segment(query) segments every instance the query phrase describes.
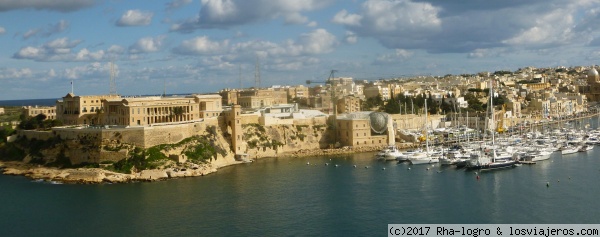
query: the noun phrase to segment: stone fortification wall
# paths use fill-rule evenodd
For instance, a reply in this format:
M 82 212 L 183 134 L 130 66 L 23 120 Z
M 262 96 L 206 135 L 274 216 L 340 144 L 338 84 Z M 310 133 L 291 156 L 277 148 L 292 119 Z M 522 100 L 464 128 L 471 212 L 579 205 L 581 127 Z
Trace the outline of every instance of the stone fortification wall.
M 293 121 L 293 125 L 308 125 L 312 126 L 319 125 L 326 125 L 327 121 L 327 117 L 312 117 L 314 118 L 300 119 L 294 119 Z
M 35 139 L 37 140 L 41 140 L 45 141 L 55 136 L 54 135 L 51 131 L 44 131 L 24 130 L 17 130 L 17 135 L 21 137 L 24 137 L 29 140 Z
M 147 127 L 142 131 L 144 132 L 142 136 L 145 140 L 142 147 L 147 148 L 158 145 L 163 144 L 171 144 L 176 143 L 188 137 L 204 133 L 208 126 L 215 126 L 213 125 L 208 125 L 205 123 L 187 123 L 189 124 L 184 124 L 164 126 L 159 126 Z M 218 122 L 215 118 L 211 123 L 218 124 Z M 128 143 L 126 140 L 123 142 Z
M 259 118 L 260 116 L 256 114 L 242 114 L 241 117 L 241 123 L 244 124 L 258 124 L 259 122 Z
M 264 126 L 283 125 L 290 125 L 294 124 L 294 120 L 292 119 L 283 119 L 267 116 L 261 116 L 259 119 L 259 124 L 263 125 Z

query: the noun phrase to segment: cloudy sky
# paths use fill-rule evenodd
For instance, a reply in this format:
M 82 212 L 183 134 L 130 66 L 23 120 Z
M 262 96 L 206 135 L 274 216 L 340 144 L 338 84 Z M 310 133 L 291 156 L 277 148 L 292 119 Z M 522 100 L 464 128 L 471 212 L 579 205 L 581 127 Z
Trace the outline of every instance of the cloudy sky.
M 543 67 L 587 65 L 599 64 L 600 54 L 600 0 L 306 0 L 77 0 L 0 0 L 0 100 L 62 97 L 71 90 L 73 80 L 76 95 L 109 93 L 110 66 L 113 61 L 118 94 L 126 95 L 161 94 L 166 83 L 167 93 L 204 93 L 239 87 L 255 86 L 255 65 L 260 64 L 261 86 L 303 84 L 305 80 L 325 80 L 333 69 L 337 70 L 336 76 L 347 76 L 359 79 L 372 79 L 421 75 L 439 75 L 515 69 L 528 66 Z

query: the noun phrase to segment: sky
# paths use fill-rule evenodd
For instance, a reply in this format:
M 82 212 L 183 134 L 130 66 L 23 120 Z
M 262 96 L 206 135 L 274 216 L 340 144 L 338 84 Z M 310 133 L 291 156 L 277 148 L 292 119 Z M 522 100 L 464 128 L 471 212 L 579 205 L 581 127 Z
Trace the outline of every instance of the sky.
M 260 86 L 305 84 L 305 80 L 326 81 L 333 69 L 336 76 L 367 80 L 425 75 L 469 74 L 502 70 L 514 71 L 523 67 L 589 66 L 598 64 L 600 53 L 600 0 L 303 0 L 51 0 L 0 0 L 0 100 L 51 98 L 60 98 L 73 90 L 76 95 L 109 94 L 111 74 L 116 82 L 117 92 L 122 95 L 157 95 L 163 93 L 212 93 L 222 89 L 258 86 L 255 80 L 257 68 L 260 72 Z

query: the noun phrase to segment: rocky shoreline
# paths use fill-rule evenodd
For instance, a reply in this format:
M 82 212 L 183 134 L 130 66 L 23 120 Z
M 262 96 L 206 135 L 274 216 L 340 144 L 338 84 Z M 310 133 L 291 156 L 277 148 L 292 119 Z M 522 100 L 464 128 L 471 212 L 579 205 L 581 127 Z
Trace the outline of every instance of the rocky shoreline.
M 114 172 L 99 168 L 70 168 L 62 169 L 13 161 L 9 162 L 0 162 L 0 168 L 4 175 L 18 175 L 27 177 L 36 180 L 41 180 L 51 182 L 63 183 L 84 184 L 113 183 L 124 183 L 140 181 L 154 181 L 173 178 L 203 176 L 212 173 L 217 172 L 217 167 L 211 164 L 201 165 L 187 169 L 170 168 L 162 170 L 145 170 L 132 174 L 126 174 Z
M 227 165 L 220 166 L 212 164 L 195 165 L 187 168 L 175 168 L 144 170 L 130 174 L 119 173 L 99 168 L 65 168 L 63 169 L 15 161 L 0 161 L 0 170 L 3 175 L 18 175 L 27 177 L 36 180 L 58 183 L 79 184 L 121 183 L 136 182 L 144 181 L 143 182 L 163 180 L 177 178 L 202 176 L 217 172 L 218 169 Z M 334 149 L 306 149 L 279 154 L 277 157 L 291 157 L 330 156 L 377 151 L 385 146 L 379 147 L 349 147 Z M 399 148 L 408 148 L 408 145 L 399 144 Z M 235 164 L 244 162 L 236 162 Z

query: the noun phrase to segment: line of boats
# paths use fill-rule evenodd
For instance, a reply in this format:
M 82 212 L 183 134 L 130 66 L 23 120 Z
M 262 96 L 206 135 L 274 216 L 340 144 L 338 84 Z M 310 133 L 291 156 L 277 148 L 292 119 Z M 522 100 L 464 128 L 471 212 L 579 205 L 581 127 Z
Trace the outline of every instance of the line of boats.
M 431 148 L 428 146 L 424 149 L 416 149 L 401 151 L 398 147 L 391 145 L 383 149 L 375 155 L 379 159 L 388 161 L 409 162 L 414 165 L 439 163 L 441 165 L 453 165 L 459 168 L 465 168 L 468 170 L 489 170 L 516 167 L 521 163 L 541 161 L 549 159 L 552 152 L 560 152 L 565 158 L 570 154 L 589 151 L 593 149 L 595 145 L 600 145 L 600 130 L 590 130 L 586 131 L 571 129 L 557 129 L 544 135 L 538 132 L 532 132 L 519 137 L 518 135 L 489 141 L 464 142 L 459 145 L 454 145 L 450 147 L 444 147 L 440 146 Z

